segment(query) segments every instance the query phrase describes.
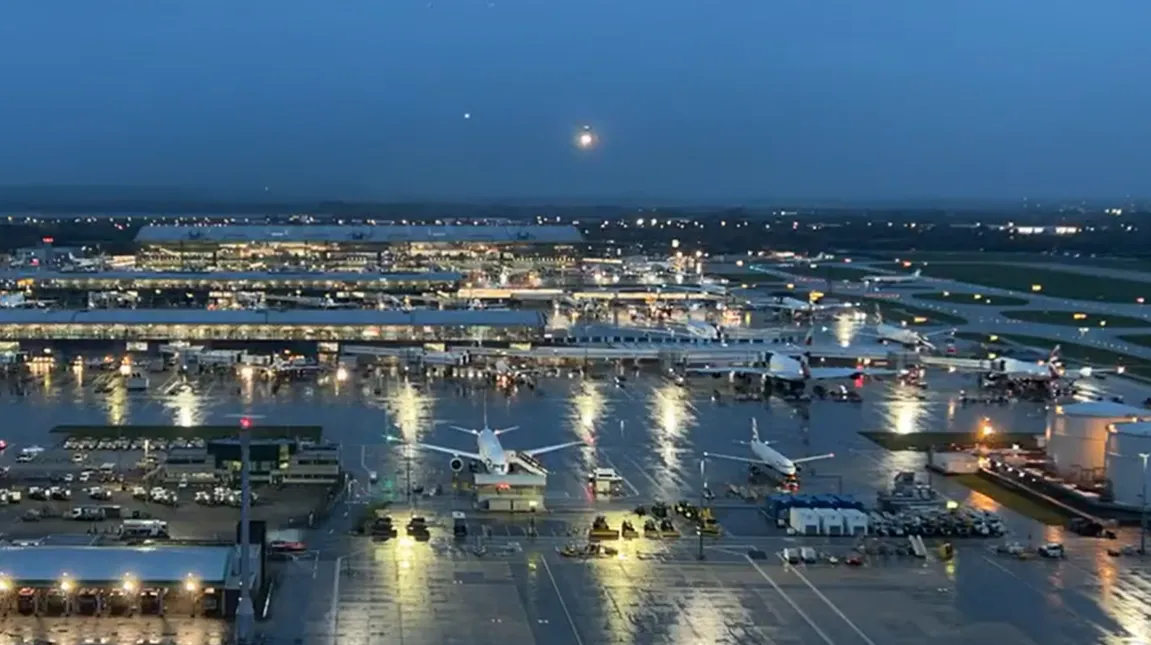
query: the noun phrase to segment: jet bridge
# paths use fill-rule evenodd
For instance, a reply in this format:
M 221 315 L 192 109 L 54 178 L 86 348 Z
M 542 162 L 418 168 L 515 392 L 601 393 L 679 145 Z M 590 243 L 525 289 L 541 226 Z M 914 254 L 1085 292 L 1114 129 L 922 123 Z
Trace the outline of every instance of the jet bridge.
M 533 512 L 545 510 L 545 498 L 548 472 L 539 461 L 529 455 L 510 450 L 506 452 L 511 473 L 504 475 L 483 472 L 474 474 L 474 503 L 477 508 L 493 511 L 516 512 Z

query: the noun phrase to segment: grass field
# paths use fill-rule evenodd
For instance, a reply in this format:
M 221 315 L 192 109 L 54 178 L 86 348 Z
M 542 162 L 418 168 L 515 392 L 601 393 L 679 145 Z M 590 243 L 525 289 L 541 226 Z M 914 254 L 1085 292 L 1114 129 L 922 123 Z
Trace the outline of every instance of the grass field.
M 977 440 L 974 434 L 947 432 L 918 432 L 905 434 L 883 431 L 861 431 L 861 435 L 888 450 L 896 451 L 903 450 L 925 451 L 932 446 L 943 446 L 954 445 L 971 448 L 978 442 L 992 448 L 1007 448 L 1017 444 L 1024 449 L 1030 450 L 1038 447 L 1037 438 L 1042 435 L 1031 433 L 999 433 Z
M 1071 266 L 1084 266 L 1139 271 L 1151 271 L 1151 260 L 1144 258 L 1137 258 L 1068 256 L 1037 253 L 987 252 L 955 252 L 913 251 L 911 252 L 892 252 L 882 259 L 892 262 L 896 259 L 917 262 L 1003 262 L 1062 265 Z
M 1008 296 L 981 297 L 976 299 L 975 294 L 967 293 L 939 292 L 935 293 L 919 293 L 913 294 L 913 298 L 953 304 L 974 305 L 1013 306 L 1023 306 L 1029 303 L 1026 299 Z
M 1047 525 L 1054 526 L 1063 526 L 1070 517 L 1056 508 L 1036 501 L 1024 495 L 999 485 L 978 474 L 958 475 L 951 478 L 975 492 L 984 495 L 1005 507 Z
M 930 263 L 923 268 L 925 274 L 934 277 L 1027 293 L 1032 293 L 1032 285 L 1042 285 L 1042 295 L 1062 298 L 1095 301 L 1133 303 L 1143 297 L 1151 298 L 1151 282 L 1144 282 L 1079 274 L 1069 270 L 1061 270 L 988 263 L 958 263 L 950 264 Z
M 1064 357 L 1074 362 L 1080 362 L 1102 367 L 1120 364 L 1125 366 L 1128 374 L 1151 380 L 1151 360 L 1141 358 L 1084 345 L 1019 334 L 996 334 L 1000 340 L 1036 348 L 1049 349 L 1057 344 L 1061 346 L 1061 352 Z M 989 334 L 968 332 L 957 332 L 956 337 L 963 339 L 989 343 Z
M 1130 328 L 1151 327 L 1151 320 L 1119 315 L 1107 315 L 1078 313 L 1070 311 L 1014 310 L 1002 311 L 1003 316 L 1012 319 L 1026 322 L 1074 327 L 1098 327 L 1105 326 L 1109 327 Z
M 961 317 L 907 304 L 903 302 L 880 298 L 872 298 L 855 296 L 850 299 L 859 301 L 862 308 L 870 314 L 877 304 L 885 320 L 889 322 L 906 322 L 914 325 L 916 316 L 926 318 L 928 324 L 959 325 L 966 324 L 967 320 Z
M 1151 348 L 1151 335 L 1145 334 L 1140 335 L 1136 334 L 1131 335 L 1126 335 L 1120 336 L 1120 339 L 1133 344 Z

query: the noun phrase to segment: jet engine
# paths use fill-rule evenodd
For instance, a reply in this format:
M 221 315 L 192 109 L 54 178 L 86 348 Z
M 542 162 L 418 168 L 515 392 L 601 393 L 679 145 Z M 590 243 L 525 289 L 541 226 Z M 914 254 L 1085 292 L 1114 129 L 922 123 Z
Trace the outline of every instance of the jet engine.
M 461 472 L 464 468 L 465 465 L 463 460 L 458 457 L 452 457 L 449 463 L 452 472 L 457 473 Z

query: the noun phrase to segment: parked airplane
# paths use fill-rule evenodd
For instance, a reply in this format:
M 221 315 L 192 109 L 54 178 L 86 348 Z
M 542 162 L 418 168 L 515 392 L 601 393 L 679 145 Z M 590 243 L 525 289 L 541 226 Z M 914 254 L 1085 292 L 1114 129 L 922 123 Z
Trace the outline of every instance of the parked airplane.
M 715 453 L 705 452 L 704 457 L 708 459 L 714 458 L 741 462 L 746 463 L 754 469 L 765 466 L 775 476 L 782 479 L 787 488 L 798 489 L 798 475 L 802 464 L 814 461 L 832 458 L 835 454 L 831 453 L 795 459 L 791 459 L 769 446 L 773 442 L 765 442 L 761 440 L 758 431 L 757 420 L 752 418 L 751 440 L 747 442 L 737 442 L 749 447 L 753 457 L 749 458 Z
M 990 370 L 985 373 L 991 379 L 1006 379 L 1016 381 L 1057 381 L 1063 379 L 1073 380 L 1109 374 L 1122 374 L 1126 371 L 1124 365 L 1108 368 L 1100 368 L 1092 366 L 1084 366 L 1077 368 L 1068 368 L 1063 364 L 1060 353 L 1061 347 L 1057 345 L 1052 350 L 1046 361 L 1029 361 L 1008 357 L 995 358 L 989 361 Z
M 504 448 L 499 438 L 502 434 L 516 430 L 518 426 L 495 429 L 489 427 L 487 413 L 485 404 L 482 430 L 451 425 L 450 428 L 476 436 L 477 449 L 475 453 L 448 447 L 424 443 L 413 444 L 420 448 L 451 455 L 450 467 L 453 472 L 461 472 L 465 466 L 464 458 L 483 464 L 490 474 L 508 475 L 509 463 L 517 452 L 532 458 L 544 454 L 584 443 L 583 441 L 573 441 L 527 450 L 511 451 Z
M 872 330 L 862 330 L 865 334 L 872 335 L 882 342 L 894 342 L 913 349 L 924 348 L 935 351 L 936 346 L 928 339 L 932 336 L 955 333 L 955 329 L 939 330 L 925 334 L 907 327 L 889 324 L 884 322 L 881 313 L 877 305 L 875 312 L 876 323 Z
M 866 276 L 861 280 L 865 283 L 907 283 L 921 280 L 922 269 L 917 269 L 913 274 L 904 274 L 878 275 Z
M 809 367 L 810 353 L 807 349 L 812 346 L 812 334 L 809 330 L 804 342 L 805 348 L 794 347 L 790 350 L 771 352 L 766 366 L 737 366 L 689 367 L 684 371 L 695 374 L 710 374 L 718 377 L 725 374 L 751 376 L 759 376 L 768 384 L 779 384 L 789 389 L 794 393 L 802 392 L 808 381 L 817 380 L 850 379 L 863 375 L 875 376 L 896 374 L 896 370 L 855 367 Z
M 747 305 L 749 309 L 757 310 L 768 309 L 784 311 L 795 314 L 806 314 L 810 315 L 821 312 L 827 312 L 850 308 L 855 306 L 851 303 L 814 303 L 787 296 L 776 296 L 766 299 L 753 299 L 748 301 Z

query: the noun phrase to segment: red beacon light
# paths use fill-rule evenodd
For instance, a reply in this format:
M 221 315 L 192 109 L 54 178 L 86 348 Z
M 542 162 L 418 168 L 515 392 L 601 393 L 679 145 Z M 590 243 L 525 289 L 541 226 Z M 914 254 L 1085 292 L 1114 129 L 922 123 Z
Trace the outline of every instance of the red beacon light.
M 251 429 L 252 423 L 251 419 L 248 417 L 242 417 L 240 420 L 240 428 L 246 431 Z

